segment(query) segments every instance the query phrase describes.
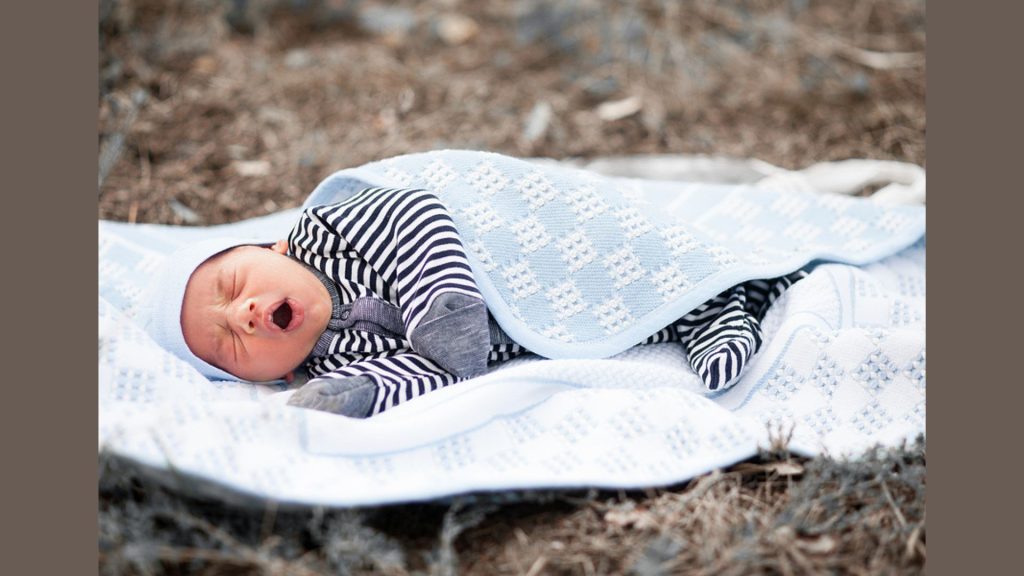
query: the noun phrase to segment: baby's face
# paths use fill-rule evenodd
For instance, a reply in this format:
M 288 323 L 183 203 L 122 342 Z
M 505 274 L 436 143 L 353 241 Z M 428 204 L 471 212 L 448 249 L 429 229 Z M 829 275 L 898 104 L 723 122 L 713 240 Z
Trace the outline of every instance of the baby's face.
M 283 240 L 271 247 L 240 246 L 208 259 L 193 272 L 186 287 L 181 316 L 181 322 L 186 345 L 201 359 L 242 379 L 256 381 L 275 380 L 287 375 L 304 361 L 327 326 L 332 307 L 329 293 L 316 277 L 298 262 L 286 256 L 287 246 Z

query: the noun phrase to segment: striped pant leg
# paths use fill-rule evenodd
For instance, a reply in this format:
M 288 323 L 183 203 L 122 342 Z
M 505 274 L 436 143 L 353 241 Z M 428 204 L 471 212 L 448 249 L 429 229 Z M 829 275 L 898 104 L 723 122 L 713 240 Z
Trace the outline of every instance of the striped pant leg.
M 687 354 L 689 363 L 709 390 L 721 390 L 733 385 L 742 373 L 748 362 L 759 349 L 761 344 L 761 330 L 759 320 L 747 311 L 747 291 L 745 286 L 739 285 L 721 294 L 685 316 L 675 326 Z
M 687 352 L 689 363 L 710 391 L 723 390 L 734 385 L 762 344 L 761 322 L 771 304 L 792 284 L 808 274 L 802 270 L 782 277 L 766 280 L 752 280 L 734 287 L 720 294 L 680 319 L 673 327 Z
M 747 281 L 743 285 L 747 291 L 747 303 L 745 309 L 760 321 L 763 319 L 769 307 L 791 286 L 797 281 L 806 277 L 809 273 L 802 269 L 784 276 L 763 280 L 759 279 Z

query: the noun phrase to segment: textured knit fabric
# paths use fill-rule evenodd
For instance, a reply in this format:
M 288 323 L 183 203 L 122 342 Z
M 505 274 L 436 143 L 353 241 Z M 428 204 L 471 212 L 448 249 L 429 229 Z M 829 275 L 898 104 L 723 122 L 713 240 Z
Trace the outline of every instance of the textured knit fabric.
M 359 417 L 367 416 L 446 385 L 477 375 L 481 370 L 464 373 L 450 367 L 470 364 L 454 358 L 471 354 L 486 363 L 506 360 L 528 351 L 513 341 L 487 313 L 472 277 L 464 251 L 446 209 L 434 194 L 421 190 L 367 188 L 341 203 L 306 209 L 288 239 L 293 256 L 306 264 L 327 288 L 332 300 L 332 317 L 306 364 L 313 379 L 291 403 Z M 679 341 L 688 349 L 691 364 L 712 391 L 731 386 L 761 344 L 760 322 L 768 305 L 799 275 L 770 281 L 754 281 L 729 289 L 650 337 L 644 343 Z M 368 381 L 377 384 L 370 401 Z M 345 382 L 325 384 L 322 379 L 341 379 Z
M 186 288 L 191 275 L 199 265 L 208 259 L 224 251 L 241 245 L 258 244 L 255 240 L 235 237 L 216 237 L 186 245 L 170 254 L 153 274 L 146 289 L 139 315 L 140 323 L 153 339 L 162 347 L 184 360 L 209 379 L 222 380 L 237 380 L 237 377 L 200 359 L 187 346 L 181 326 L 181 312 Z

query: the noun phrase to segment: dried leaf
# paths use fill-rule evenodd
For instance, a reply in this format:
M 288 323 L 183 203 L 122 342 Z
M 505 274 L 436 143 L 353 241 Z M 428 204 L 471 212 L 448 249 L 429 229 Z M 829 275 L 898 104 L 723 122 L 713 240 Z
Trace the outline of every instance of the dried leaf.
M 604 520 L 609 524 L 620 527 L 627 527 L 632 526 L 637 529 L 643 530 L 645 529 L 656 528 L 658 524 L 650 513 L 641 509 L 614 509 L 604 514 Z
M 232 163 L 232 167 L 240 176 L 251 177 L 267 176 L 270 172 L 270 163 L 266 161 L 237 161 Z
M 198 224 L 202 219 L 197 213 L 174 198 L 169 198 L 168 203 L 175 215 L 188 224 Z
M 456 15 L 452 14 L 441 17 L 437 25 L 437 32 L 439 37 L 448 45 L 459 45 L 464 43 L 471 39 L 478 34 L 480 27 L 473 19 L 460 15 Z
M 799 463 L 791 461 L 783 461 L 781 462 L 773 462 L 769 463 L 764 466 L 765 470 L 770 473 L 773 472 L 780 476 L 796 476 L 804 474 L 804 467 Z
M 643 107 L 642 100 L 638 97 L 632 96 L 621 100 L 606 102 L 599 105 L 596 111 L 599 118 L 605 121 L 613 121 L 626 118 L 639 112 Z
M 814 554 L 825 555 L 833 553 L 837 546 L 836 541 L 830 536 L 825 535 L 815 538 L 801 538 L 798 542 L 798 546 L 805 552 L 809 554 Z

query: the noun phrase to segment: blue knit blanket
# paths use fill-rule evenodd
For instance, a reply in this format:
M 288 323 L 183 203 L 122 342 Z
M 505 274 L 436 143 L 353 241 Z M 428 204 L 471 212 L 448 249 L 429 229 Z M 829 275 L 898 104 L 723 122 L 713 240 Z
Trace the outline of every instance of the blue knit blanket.
M 423 188 L 435 192 L 448 207 L 465 246 L 479 286 L 495 319 L 513 339 L 541 355 L 552 358 L 605 358 L 629 348 L 722 291 L 746 280 L 782 276 L 819 259 L 861 265 L 892 255 L 924 237 L 925 209 L 919 206 L 883 206 L 866 199 L 746 185 L 671 182 L 615 178 L 557 165 L 542 165 L 483 151 L 446 150 L 400 156 L 334 173 L 317 186 L 303 207 L 339 201 L 367 186 Z
M 305 207 L 339 201 L 369 185 L 424 188 L 437 194 L 449 209 L 463 241 L 480 288 L 495 319 L 514 340 L 549 358 L 596 358 L 610 356 L 629 348 L 724 290 L 749 279 L 779 277 L 820 259 L 860 265 L 881 259 L 911 245 L 925 234 L 925 210 L 918 206 L 883 206 L 866 199 L 745 185 L 669 182 L 615 178 L 557 165 L 541 165 L 497 154 L 477 151 L 447 150 L 400 156 L 335 173 L 323 181 L 306 201 Z

